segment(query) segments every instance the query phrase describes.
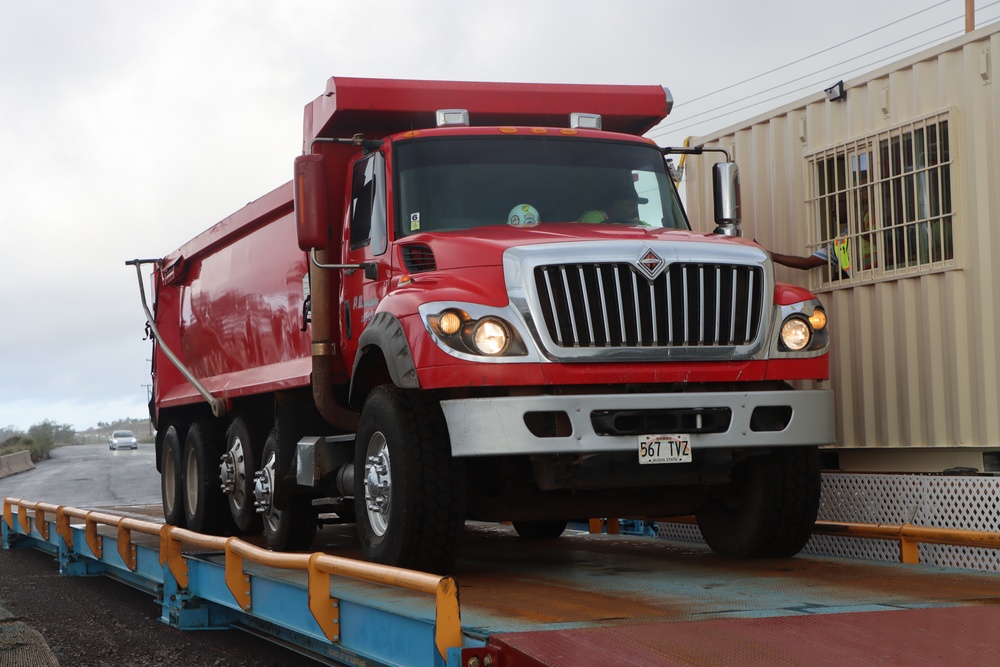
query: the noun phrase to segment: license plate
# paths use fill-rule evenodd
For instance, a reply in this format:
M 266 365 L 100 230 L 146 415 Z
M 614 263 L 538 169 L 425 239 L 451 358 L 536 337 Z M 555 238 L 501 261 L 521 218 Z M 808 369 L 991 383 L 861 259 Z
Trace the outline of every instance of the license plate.
M 690 438 L 689 434 L 659 434 L 655 435 L 642 435 L 638 437 L 639 464 L 656 464 L 687 463 L 692 461 Z

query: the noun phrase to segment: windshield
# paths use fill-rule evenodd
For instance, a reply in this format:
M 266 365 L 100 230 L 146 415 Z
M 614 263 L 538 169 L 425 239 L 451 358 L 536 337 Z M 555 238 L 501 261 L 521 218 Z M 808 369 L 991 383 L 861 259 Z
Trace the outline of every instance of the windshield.
M 395 149 L 395 169 L 397 176 L 397 224 L 402 234 L 508 224 L 528 226 L 534 223 L 575 222 L 598 224 L 630 224 L 650 227 L 689 228 L 675 190 L 667 175 L 661 151 L 653 145 L 571 137 L 529 136 L 506 136 L 496 137 L 464 136 L 399 142 Z M 514 211 L 530 211 L 525 217 Z
M 135 435 L 130 431 L 114 431 L 112 438 L 131 438 Z

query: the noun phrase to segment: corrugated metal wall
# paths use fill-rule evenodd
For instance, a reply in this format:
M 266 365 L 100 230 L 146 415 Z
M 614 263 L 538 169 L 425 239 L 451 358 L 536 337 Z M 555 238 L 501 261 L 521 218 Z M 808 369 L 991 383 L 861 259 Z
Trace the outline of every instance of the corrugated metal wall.
M 984 28 L 845 84 L 847 99 L 830 102 L 822 92 L 691 143 L 733 149 L 741 170 L 744 234 L 773 251 L 806 256 L 817 246 L 819 225 L 809 204 L 814 179 L 811 158 L 823 151 L 942 112 L 947 113 L 951 151 L 951 184 L 954 257 L 926 274 L 851 281 L 858 284 L 824 284 L 820 268 L 805 272 L 776 266 L 778 279 L 804 285 L 818 292 L 831 317 L 833 339 L 831 384 L 836 393 L 839 445 L 845 447 L 1000 447 L 1000 358 L 1000 235 L 998 103 L 1000 68 L 1000 24 Z M 689 215 L 700 232 L 712 230 L 711 155 L 687 160 L 685 184 Z

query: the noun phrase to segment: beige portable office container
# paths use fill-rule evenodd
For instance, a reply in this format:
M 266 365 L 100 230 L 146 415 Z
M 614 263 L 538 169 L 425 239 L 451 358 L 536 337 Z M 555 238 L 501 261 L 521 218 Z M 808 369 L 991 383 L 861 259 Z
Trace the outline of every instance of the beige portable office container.
M 691 142 L 727 149 L 741 166 L 743 234 L 777 253 L 806 255 L 825 247 L 835 256 L 845 254 L 851 268 L 845 275 L 828 266 L 802 271 L 776 266 L 778 279 L 811 287 L 827 307 L 832 325 L 831 385 L 837 395 L 839 465 L 843 470 L 918 472 L 964 467 L 1000 472 L 1000 372 L 997 349 L 1000 344 L 1000 141 L 996 76 L 1000 76 L 1000 24 L 994 24 L 844 83 L 841 97 L 837 86 Z M 719 154 L 687 158 L 684 184 L 691 220 L 713 220 L 711 166 Z

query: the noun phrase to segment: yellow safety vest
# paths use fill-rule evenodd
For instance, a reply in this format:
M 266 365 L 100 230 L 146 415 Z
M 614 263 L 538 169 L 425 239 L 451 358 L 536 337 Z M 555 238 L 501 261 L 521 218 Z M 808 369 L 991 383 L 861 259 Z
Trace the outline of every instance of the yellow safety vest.
M 839 236 L 834 242 L 834 252 L 837 259 L 839 269 L 844 272 L 849 273 L 851 267 L 850 266 L 849 241 L 846 236 Z
M 850 250 L 849 238 L 844 234 L 834 240 L 833 247 L 835 256 L 840 270 L 848 275 L 851 269 Z M 873 244 L 863 238 L 860 239 L 861 257 L 861 266 L 862 270 L 872 269 L 874 262 L 875 256 Z

